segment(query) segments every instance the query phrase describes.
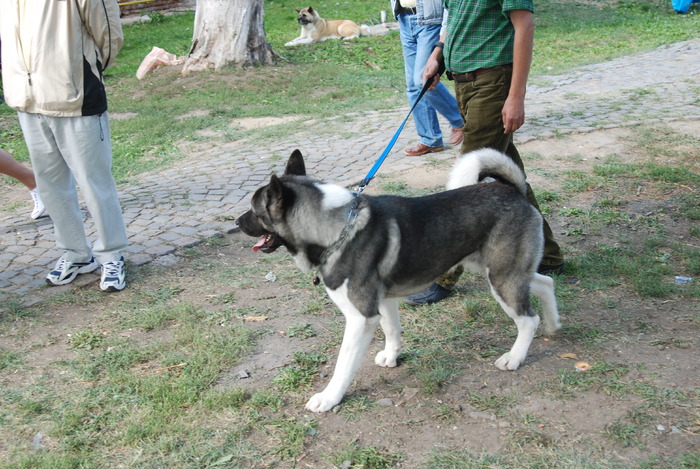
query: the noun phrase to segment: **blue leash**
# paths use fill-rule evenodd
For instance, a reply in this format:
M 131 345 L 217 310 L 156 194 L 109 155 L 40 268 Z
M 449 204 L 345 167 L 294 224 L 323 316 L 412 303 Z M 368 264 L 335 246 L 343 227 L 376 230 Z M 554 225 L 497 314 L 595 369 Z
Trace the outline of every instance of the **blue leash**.
M 401 124 L 383 152 L 368 173 L 365 178 L 361 180 L 356 192 L 358 194 L 362 192 L 372 180 L 393 147 L 411 114 L 418 103 L 427 91 L 433 80 L 432 78 L 426 81 L 419 95 Z
M 359 184 L 357 190 L 353 193 L 355 197 L 348 212 L 348 219 L 337 241 L 323 251 L 320 262 L 323 265 L 333 252 L 337 250 L 344 240 L 353 229 L 358 215 L 357 209 L 360 202 L 359 194 L 364 190 L 374 177 L 379 168 L 384 161 L 394 145 L 407 121 L 417 104 L 429 88 L 433 80 L 429 78 L 424 85 L 418 97 L 414 103 L 398 129 L 383 152 L 370 170 L 367 175 Z M 313 285 L 319 285 L 321 281 L 319 275 L 315 275 L 312 281 Z

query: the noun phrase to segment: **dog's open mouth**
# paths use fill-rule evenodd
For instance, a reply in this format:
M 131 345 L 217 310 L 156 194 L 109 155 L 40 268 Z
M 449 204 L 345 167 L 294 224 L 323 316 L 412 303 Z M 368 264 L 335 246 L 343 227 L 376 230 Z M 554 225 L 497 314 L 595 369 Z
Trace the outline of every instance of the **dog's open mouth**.
M 268 233 L 260 237 L 260 238 L 253 247 L 252 250 L 256 252 L 261 251 L 265 253 L 270 253 L 277 249 L 281 244 L 279 238 L 273 234 Z

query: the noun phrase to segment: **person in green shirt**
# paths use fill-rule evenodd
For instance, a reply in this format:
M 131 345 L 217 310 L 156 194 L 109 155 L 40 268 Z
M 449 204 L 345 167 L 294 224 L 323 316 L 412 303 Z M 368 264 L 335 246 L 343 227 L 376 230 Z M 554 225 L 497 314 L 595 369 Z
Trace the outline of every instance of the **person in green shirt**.
M 455 81 L 455 95 L 465 124 L 463 129 L 464 137 L 461 147 L 462 154 L 485 147 L 494 148 L 506 154 L 524 171 L 524 165 L 513 140 L 513 133 L 524 124 L 526 84 L 531 64 L 534 38 L 534 5 L 532 0 L 443 0 L 448 13 L 447 25 L 427 62 L 423 74 L 424 80 L 433 79 L 433 87 L 441 80 L 438 71 L 440 62 L 444 60 L 447 76 Z M 434 303 L 450 295 L 463 270 L 459 266 L 441 277 L 425 291 L 409 296 L 405 302 L 411 304 Z M 564 265 L 563 255 L 546 220 L 543 225 L 545 241 L 544 254 L 537 272 L 545 274 L 561 273 Z M 535 208 L 540 209 L 528 183 L 528 199 Z

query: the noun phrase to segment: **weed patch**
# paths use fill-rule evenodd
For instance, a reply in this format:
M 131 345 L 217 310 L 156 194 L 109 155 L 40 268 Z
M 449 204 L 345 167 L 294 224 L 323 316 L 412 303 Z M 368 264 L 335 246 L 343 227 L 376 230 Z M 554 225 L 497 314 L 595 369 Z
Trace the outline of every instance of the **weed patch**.
M 357 444 L 351 444 L 344 447 L 333 456 L 331 460 L 336 467 L 355 467 L 367 469 L 386 469 L 394 467 L 402 458 L 400 454 L 394 453 L 372 446 L 361 446 Z

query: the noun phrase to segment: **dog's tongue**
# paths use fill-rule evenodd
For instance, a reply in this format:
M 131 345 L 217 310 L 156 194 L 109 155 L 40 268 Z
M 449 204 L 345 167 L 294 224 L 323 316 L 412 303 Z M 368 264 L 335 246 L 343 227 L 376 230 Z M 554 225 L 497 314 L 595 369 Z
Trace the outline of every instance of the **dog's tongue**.
M 265 244 L 267 237 L 266 235 L 263 235 L 257 242 L 253 247 L 252 249 L 254 252 L 258 252 L 263 245 Z

